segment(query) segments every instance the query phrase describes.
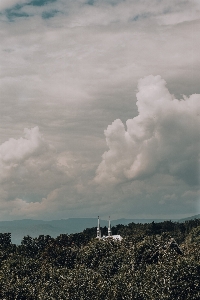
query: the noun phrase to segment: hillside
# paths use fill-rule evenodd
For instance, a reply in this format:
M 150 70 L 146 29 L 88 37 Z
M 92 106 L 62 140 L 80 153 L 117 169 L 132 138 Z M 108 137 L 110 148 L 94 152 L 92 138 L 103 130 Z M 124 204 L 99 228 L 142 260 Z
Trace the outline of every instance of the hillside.
M 27 236 L 22 239 L 21 245 L 11 244 L 11 236 L 7 233 L 0 233 L 0 299 L 28 299 L 33 300 L 42 299 L 85 300 L 89 299 L 106 300 L 136 299 L 140 300 L 181 299 L 195 300 L 200 299 L 200 291 L 199 287 L 200 277 L 200 219 L 187 221 L 183 223 L 168 221 L 156 223 L 142 224 L 131 223 L 127 225 L 119 225 L 111 227 L 113 234 L 118 233 L 123 236 L 122 242 L 113 241 L 112 239 L 104 241 L 95 239 L 96 233 L 96 227 L 86 229 L 82 232 L 68 235 L 62 234 L 55 238 L 48 236 L 41 235 L 36 238 Z M 102 233 L 106 233 L 107 227 L 101 227 Z
M 198 215 L 195 215 L 185 218 L 180 219 L 179 222 L 184 222 L 189 220 L 200 219 L 200 214 L 196 214 Z

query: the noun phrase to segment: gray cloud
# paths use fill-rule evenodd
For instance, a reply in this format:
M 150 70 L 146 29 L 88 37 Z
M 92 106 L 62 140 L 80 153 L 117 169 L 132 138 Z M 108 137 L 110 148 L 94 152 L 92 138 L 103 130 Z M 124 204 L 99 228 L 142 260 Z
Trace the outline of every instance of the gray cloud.
M 24 129 L 25 136 L 17 139 L 12 138 L 0 145 L 0 161 L 1 175 L 0 179 L 1 183 L 1 199 L 0 203 L 1 213 L 2 218 L 6 212 L 8 219 L 14 215 L 23 217 L 27 216 L 36 218 L 40 216 L 44 217 L 45 210 L 48 216 L 55 214 L 55 208 L 57 207 L 58 214 L 62 211 L 66 211 L 66 207 L 77 207 L 78 205 L 74 199 L 75 196 L 78 202 L 78 196 L 83 188 L 82 185 L 82 174 L 87 174 L 90 167 L 83 159 L 68 152 L 56 153 L 55 149 L 50 146 L 40 132 L 38 127 L 30 129 Z
M 0 3 L 0 10 L 3 10 L 11 8 L 11 7 L 15 7 L 16 5 L 20 5 L 19 6 L 24 4 L 28 2 L 28 0 L 2 0 Z

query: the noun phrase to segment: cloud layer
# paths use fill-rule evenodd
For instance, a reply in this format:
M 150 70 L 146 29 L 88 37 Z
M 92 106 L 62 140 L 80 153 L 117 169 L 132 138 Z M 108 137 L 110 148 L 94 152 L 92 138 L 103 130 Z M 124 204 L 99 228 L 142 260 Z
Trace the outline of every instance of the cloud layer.
M 159 76 L 153 76 L 151 75 L 139 80 L 137 98 L 138 116 L 126 121 L 126 128 L 120 119 L 115 120 L 105 131 L 106 141 L 109 150 L 103 154 L 103 159 L 97 170 L 96 181 L 101 183 L 112 182 L 118 183 L 127 180 L 141 180 L 155 174 L 168 174 L 186 182 L 188 184 L 195 185 L 199 185 L 199 166 L 200 134 L 199 130 L 200 126 L 200 94 L 194 94 L 189 97 L 184 96 L 184 99 L 178 100 L 171 95 L 166 87 L 166 82 Z
M 166 0 L 141 1 L 133 0 L 2 0 L 0 4 L 0 31 L 1 35 L 0 52 L 0 197 L 0 217 L 6 219 L 33 217 L 46 219 L 103 215 L 107 218 L 108 212 L 114 217 L 130 217 L 148 214 L 158 216 L 164 212 L 169 216 L 176 214 L 195 214 L 198 200 L 198 156 L 199 96 L 193 93 L 200 93 L 199 80 L 200 55 L 199 57 L 200 1 Z M 160 74 L 160 76 L 146 76 L 149 74 Z

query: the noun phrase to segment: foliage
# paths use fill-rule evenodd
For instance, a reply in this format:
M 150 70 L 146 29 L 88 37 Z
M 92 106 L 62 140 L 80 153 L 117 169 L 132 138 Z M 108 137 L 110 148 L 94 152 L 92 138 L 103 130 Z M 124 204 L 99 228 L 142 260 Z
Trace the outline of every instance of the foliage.
M 68 235 L 64 233 L 56 238 L 40 235 L 37 239 L 29 236 L 24 237 L 21 244 L 17 246 L 11 243 L 11 237 L 9 233 L 0 233 L 0 299 L 65 299 L 76 300 L 99 299 L 106 300 L 136 299 L 140 300 L 181 299 L 200 300 L 200 291 L 199 287 L 200 277 L 200 253 L 199 249 L 200 235 L 200 220 L 191 220 L 184 223 L 180 223 L 168 221 L 159 223 L 141 224 L 118 225 L 112 229 L 113 233 L 120 233 L 124 238 L 121 243 L 110 239 L 104 241 L 95 239 L 96 228 L 86 229 L 81 233 Z M 107 229 L 103 228 L 102 233 Z

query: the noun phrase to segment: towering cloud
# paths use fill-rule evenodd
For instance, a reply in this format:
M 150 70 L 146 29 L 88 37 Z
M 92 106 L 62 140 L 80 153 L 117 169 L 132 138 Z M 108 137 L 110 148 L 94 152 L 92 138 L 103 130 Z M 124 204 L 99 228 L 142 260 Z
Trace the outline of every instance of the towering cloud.
M 200 94 L 194 94 L 189 97 L 183 96 L 183 99 L 178 100 L 172 95 L 171 95 L 166 87 L 166 82 L 159 76 L 153 76 L 151 75 L 139 80 L 137 98 L 138 116 L 132 119 L 127 120 L 126 125 L 127 129 L 120 119 L 115 120 L 105 131 L 106 140 L 109 150 L 104 153 L 102 157 L 102 161 L 97 169 L 95 181 L 100 183 L 109 182 L 117 183 L 129 180 L 139 180 L 156 174 L 168 174 L 177 178 L 191 185 L 198 184 L 199 176 L 199 156 L 198 158 L 200 135 L 199 131 L 200 115 Z

